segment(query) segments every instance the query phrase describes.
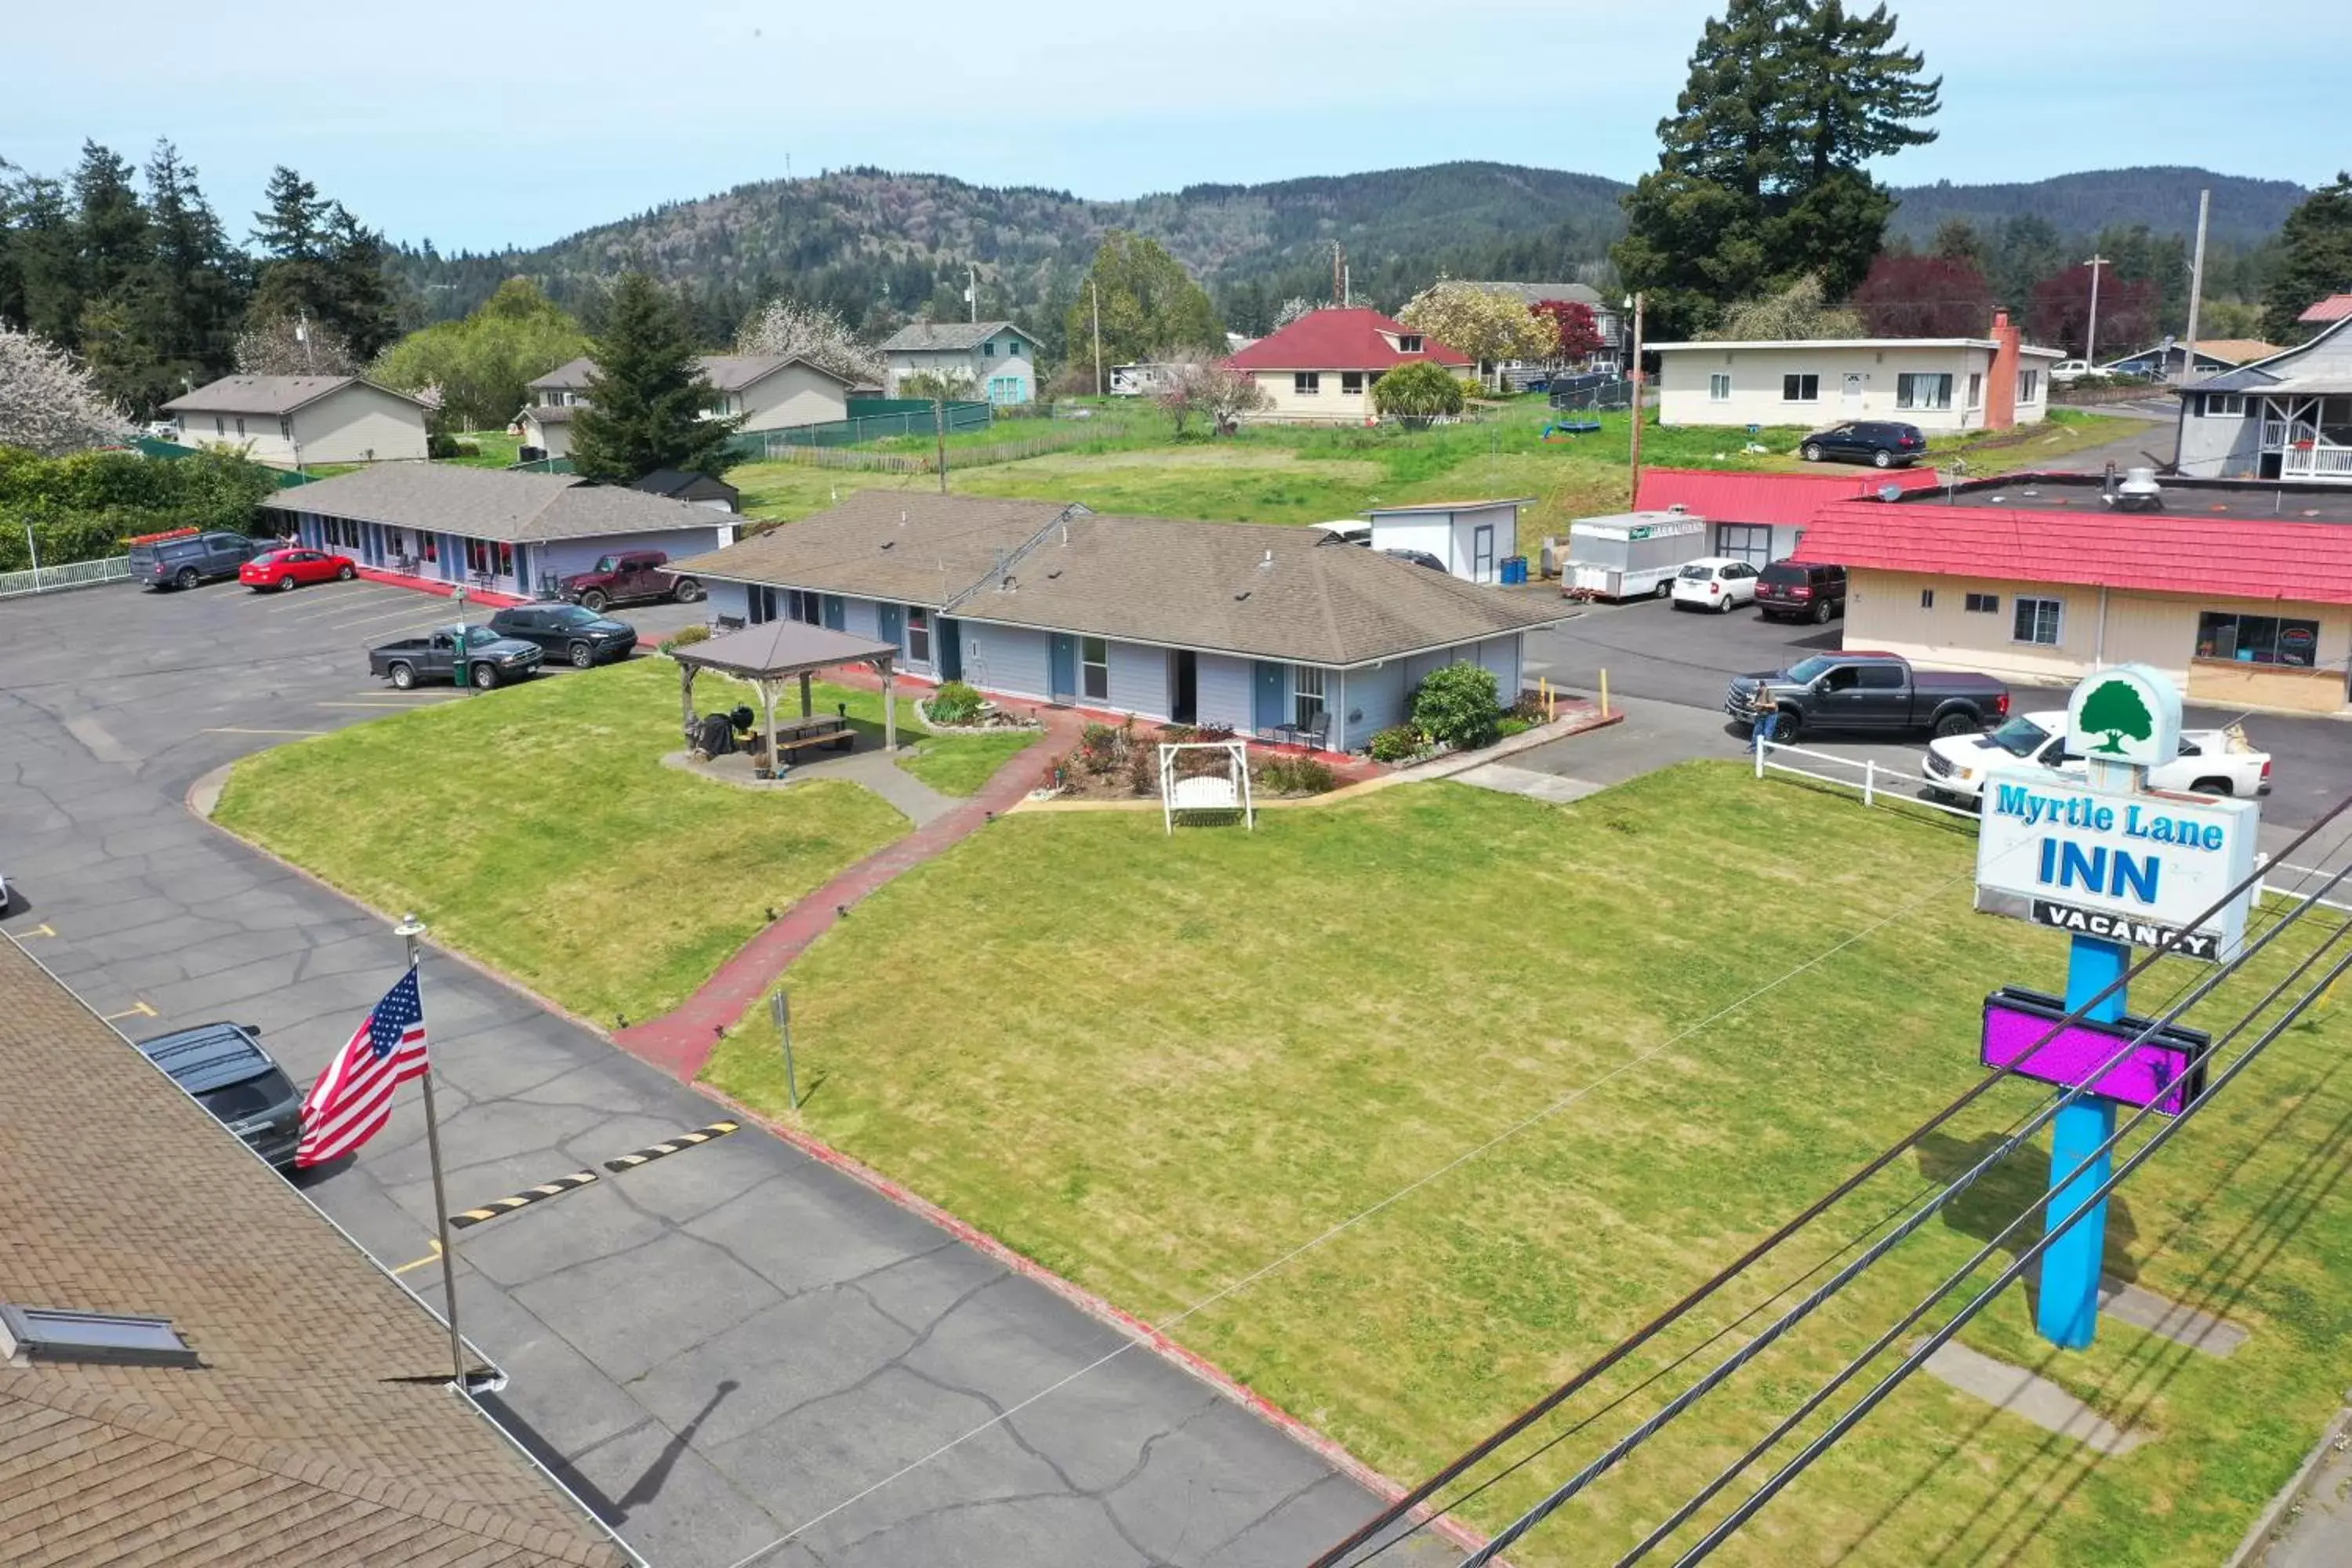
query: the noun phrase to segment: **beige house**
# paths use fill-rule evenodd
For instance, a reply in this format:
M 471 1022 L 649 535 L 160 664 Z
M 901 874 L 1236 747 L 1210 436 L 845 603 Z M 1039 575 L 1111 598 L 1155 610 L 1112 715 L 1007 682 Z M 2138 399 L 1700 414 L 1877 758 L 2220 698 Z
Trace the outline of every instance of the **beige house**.
M 1948 500 L 1943 489 L 1913 490 L 1895 501 L 1847 500 L 1822 507 L 1802 536 L 1796 560 L 1844 565 L 1849 578 L 1844 644 L 1900 653 L 1924 666 L 1976 669 L 2021 683 L 2067 684 L 2116 662 L 2143 662 L 2168 672 L 2192 703 L 2334 714 L 2352 713 L 2346 669 L 2352 658 L 2352 496 L 2310 485 L 2284 494 L 2275 484 L 2167 479 L 2153 510 L 2120 510 L 2133 497 L 2108 498 L 2097 478 L 2038 475 L 2028 485 L 2011 479 L 1969 481 Z
M 1309 312 L 1231 356 L 1228 365 L 1250 373 L 1272 406 L 1252 417 L 1300 422 L 1363 424 L 1378 418 L 1370 390 L 1385 373 L 1405 363 L 1430 360 L 1458 376 L 1468 377 L 1476 369 L 1468 356 L 1378 311 L 1363 308 L 1332 308 Z
M 1909 423 L 1932 435 L 2042 422 L 2049 410 L 2049 367 L 2063 357 L 2062 351 L 2025 346 L 2003 312 L 1982 339 L 1875 339 L 1670 342 L 1646 345 L 1659 356 L 1659 423 L 1664 426 L 1824 426 L 1849 420 L 1890 420 Z
M 704 355 L 699 367 L 718 395 L 709 412 L 720 417 L 740 417 L 743 431 L 761 431 L 845 419 L 849 380 L 797 356 L 759 355 Z M 572 412 L 588 405 L 587 384 L 595 369 L 592 359 L 581 356 L 529 383 L 534 402 L 518 416 L 525 444 L 542 447 L 551 458 L 569 453 Z
M 182 445 L 226 445 L 241 447 L 255 460 L 278 467 L 422 459 L 426 457 L 425 404 L 356 376 L 235 376 L 223 378 L 161 405 L 173 419 Z

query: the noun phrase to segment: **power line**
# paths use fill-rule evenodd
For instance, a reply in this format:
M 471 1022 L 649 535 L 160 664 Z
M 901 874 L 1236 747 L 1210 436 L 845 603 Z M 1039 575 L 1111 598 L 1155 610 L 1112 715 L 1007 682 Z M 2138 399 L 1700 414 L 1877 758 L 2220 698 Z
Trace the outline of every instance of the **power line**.
M 1653 1550 L 1736 1478 L 1777 1444 L 1856 1373 L 1886 1349 L 1997 1250 L 2008 1238 L 2052 1200 L 2055 1188 L 2025 1205 L 1979 1253 L 1882 1335 L 1872 1346 L 1821 1387 L 1769 1434 L 1689 1499 L 1621 1560 L 1617 1568 L 1624 1568 Z M 2225 1032 L 2213 1048 L 2218 1049 L 2238 1037 L 2352 929 L 2352 921 L 2341 924 Z M 2109 1153 L 2156 1110 L 2153 1105 L 2143 1109 L 2113 1133 L 2082 1163 L 2086 1167 Z M 2199 1102 L 2218 1089 L 2219 1082 Z M 2085 1210 L 2096 1198 L 2080 1205 Z
M 1981 1179 L 2063 1109 L 2092 1092 L 2091 1086 L 2126 1059 L 2139 1045 L 2207 996 L 2248 963 L 2315 903 L 2307 900 L 2297 913 L 2274 924 L 2257 942 L 2243 945 L 2239 953 L 2201 980 L 2166 1013 L 2151 1019 L 2107 1059 L 2029 1117 L 2026 1122 L 1851 1263 L 1584 1468 L 1465 1560 L 1464 1568 L 1481 1568 L 1745 1365 L 1912 1235 L 1932 1216 Z
M 2044 1253 L 2209 1104 L 2352 967 L 2352 954 L 2346 955 L 2304 994 L 2197 1099 L 2163 1124 L 2069 1214 L 2050 1227 L 1943 1327 L 1934 1331 L 1885 1378 L 1712 1530 L 1675 1563 L 1675 1568 L 1687 1568 L 1707 1557 L 1785 1487 L 1838 1441 Z M 2047 1193 L 2002 1232 L 2002 1237 L 2051 1198 Z M 1956 1284 L 1958 1276 L 1931 1299 L 1928 1306 Z M 2151 1106 L 2131 1121 L 2134 1127 L 2154 1110 Z M 1840 1382 L 1852 1374 L 1858 1363 L 1839 1373 Z M 1997 1243 L 1978 1255 L 1979 1261 Z M 1961 1276 L 1974 1269 L 1974 1260 Z
M 2013 1065 L 1997 1068 L 1850 1174 L 1832 1188 L 1591 1363 L 1376 1513 L 1374 1517 L 1313 1561 L 1308 1568 L 1336 1568 L 1351 1553 L 1591 1383 L 1870 1180 L 1919 1141 L 2015 1072 Z M 2174 948 L 2174 940 L 2169 938 L 2098 993 L 2073 1009 L 2017 1059 L 2023 1059 L 2066 1028 L 2083 1022 L 2094 1007 L 2142 976 Z M 2338 801 L 2279 852 L 2277 860 L 2292 856 L 2352 805 L 2352 795 Z M 2228 904 L 2262 882 L 2263 871 L 2259 868 L 2180 929 L 2193 930 L 2218 916 Z M 1972 868 L 1929 889 L 1931 893 L 1976 871 Z M 1706 1026 L 1720 1012 L 1686 1033 Z M 1868 931 L 1831 951 L 1838 952 Z M 1750 996 L 1723 1011 L 1745 1005 Z

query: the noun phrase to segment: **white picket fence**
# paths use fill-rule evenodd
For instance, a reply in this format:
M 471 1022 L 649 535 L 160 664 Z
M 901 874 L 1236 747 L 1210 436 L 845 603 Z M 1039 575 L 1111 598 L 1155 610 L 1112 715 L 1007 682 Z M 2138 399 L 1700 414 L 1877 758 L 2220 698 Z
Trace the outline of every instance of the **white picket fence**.
M 0 574 L 0 600 L 30 595 L 83 587 L 129 579 L 129 563 L 126 555 L 118 555 L 98 560 Z
M 1906 805 L 1923 807 L 1974 822 L 1976 812 L 1919 795 L 1929 782 L 1924 777 L 1868 759 L 1857 760 L 1823 752 L 1763 740 L 1759 735 L 1752 743 L 1756 779 L 1765 779 L 1768 771 L 1787 773 L 1859 792 L 1864 805 L 1877 806 L 1881 796 L 1890 796 Z M 1801 758 L 1816 766 L 1809 767 L 1775 760 L 1780 757 Z M 1836 773 L 1816 771 L 1823 766 L 1844 770 Z

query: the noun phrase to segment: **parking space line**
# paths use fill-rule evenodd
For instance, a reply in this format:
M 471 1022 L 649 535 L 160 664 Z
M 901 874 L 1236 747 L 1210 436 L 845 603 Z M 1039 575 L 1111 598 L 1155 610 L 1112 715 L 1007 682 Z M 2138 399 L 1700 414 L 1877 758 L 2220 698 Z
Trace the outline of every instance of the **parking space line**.
M 527 1189 L 447 1217 L 452 1229 L 468 1228 L 526 1206 L 554 1197 L 599 1180 L 594 1171 L 580 1171 Z
M 617 1173 L 632 1169 L 649 1162 L 716 1139 L 738 1131 L 740 1124 L 731 1121 L 719 1121 L 603 1163 L 606 1171 Z
M 301 609 L 321 608 L 321 600 L 363 599 L 382 596 L 372 585 L 356 581 L 348 584 L 336 583 L 300 584 L 292 594 L 273 590 L 266 606 L 275 613 Z
M 58 934 L 48 923 L 44 922 L 26 930 L 10 933 L 20 940 L 28 937 L 44 937 L 56 938 Z
M 132 1017 L 154 1018 L 161 1015 L 150 1005 L 142 1000 L 134 1003 L 132 1006 L 116 1014 L 102 1016 L 102 1021 L 112 1022 Z
M 405 603 L 414 607 L 414 597 L 405 594 L 384 592 L 336 595 L 329 603 L 321 604 L 315 600 L 307 603 L 264 606 L 273 612 L 286 614 L 289 622 L 329 619 L 358 610 L 378 608 Z
M 386 611 L 371 605 L 356 606 L 366 613 L 347 616 L 339 611 L 336 616 L 320 618 L 307 625 L 312 629 L 332 630 L 362 626 L 387 621 L 412 618 L 425 613 L 414 605 L 404 605 Z
M 430 1251 L 424 1257 L 390 1268 L 389 1272 L 395 1277 L 436 1262 L 439 1259 L 443 1249 L 437 1237 L 429 1240 Z

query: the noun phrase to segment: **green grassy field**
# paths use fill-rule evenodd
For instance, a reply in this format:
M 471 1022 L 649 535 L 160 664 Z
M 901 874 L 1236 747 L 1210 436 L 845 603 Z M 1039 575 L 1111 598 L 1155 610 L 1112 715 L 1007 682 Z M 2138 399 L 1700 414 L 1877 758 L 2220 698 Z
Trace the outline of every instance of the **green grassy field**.
M 1145 418 L 1087 446 L 1025 460 L 950 473 L 950 489 L 965 493 L 1082 501 L 1097 510 L 1256 522 L 1302 523 L 1360 514 L 1368 505 L 1493 496 L 1529 496 L 1536 501 L 1522 520 L 1522 547 L 1564 530 L 1572 518 L 1625 510 L 1629 496 L 1630 426 L 1624 414 L 1606 415 L 1597 434 L 1542 440 L 1550 412 L 1541 397 L 1523 397 L 1499 406 L 1488 420 L 1418 431 L 1251 425 L 1230 437 L 1175 439 Z M 2126 436 L 2137 426 L 2129 419 L 2061 411 L 2047 425 L 2023 431 L 1931 437 L 1930 460 L 1964 457 L 1979 475 L 2031 467 Z M 808 515 L 852 490 L 874 488 L 936 489 L 937 478 L 814 469 L 782 463 L 753 463 L 730 470 L 749 513 L 787 521 Z M 1745 432 L 1652 426 L 1644 431 L 1645 465 L 1793 470 L 1809 468 L 1794 454 L 1804 429 L 1774 427 L 1759 434 L 1766 453 L 1747 453 Z
M 1042 731 L 1014 731 L 991 734 L 933 735 L 922 722 L 914 697 L 902 694 L 898 705 L 897 722 L 900 750 L 895 763 L 941 794 L 961 796 L 974 794 L 1003 763 L 1042 737 Z M 819 681 L 813 685 L 813 701 L 819 711 L 841 707 L 866 742 L 879 745 L 883 733 L 883 705 L 879 692 Z
M 910 827 L 899 812 L 856 784 L 814 780 L 772 795 L 737 789 L 659 765 L 659 756 L 678 749 L 677 678 L 667 659 L 641 659 L 425 708 L 274 749 L 240 762 L 222 795 L 215 819 L 383 910 L 415 910 L 447 942 L 591 1018 L 640 1020 L 677 1005 L 777 910 Z M 967 794 L 1008 753 L 1003 741 L 932 738 L 909 770 L 943 790 Z M 879 730 L 878 695 L 820 686 L 819 705 L 843 701 Z M 755 699 L 703 677 L 696 689 L 703 711 Z M 910 703 L 900 704 L 902 723 L 917 733 Z
M 476 445 L 479 449 L 478 455 L 443 460 L 456 465 L 502 469 L 518 462 L 520 441 L 519 437 L 499 431 L 472 431 L 460 434 L 456 439 Z
M 1016 815 L 882 890 L 794 967 L 795 1040 L 810 1130 L 1197 1349 L 1393 1476 L 1423 1474 L 1648 1317 L 1974 1079 L 1978 1005 L 1998 984 L 2059 984 L 2065 950 L 2056 935 L 1969 911 L 1972 829 L 1695 763 L 1559 808 L 1446 784 L 1392 790 L 1332 808 L 1267 814 L 1255 832 L 1163 832 L 1156 815 Z M 2352 1203 L 2338 1187 L 2352 1144 L 2352 1037 L 2342 1006 L 2296 1029 L 2123 1192 L 2110 1223 L 2109 1269 L 2252 1327 L 2252 1339 L 2221 1363 L 2109 1320 L 2088 1353 L 2047 1352 L 2014 1289 L 1963 1337 L 2053 1378 L 2151 1441 L 2111 1460 L 1917 1377 L 1740 1536 L 1720 1560 L 1747 1563 L 2147 1564 L 2220 1561 L 2336 1407 L 2352 1306 Z M 1527 1564 L 1607 1562 L 2043 1188 L 2046 1154 L 2021 1155 L 1511 1556 Z M 2039 1097 L 2013 1084 L 1979 1101 L 1725 1298 L 1617 1370 L 1537 1436 L 1595 1419 L 1465 1510 L 1494 1527 L 1647 1415 L 1664 1391 L 1601 1408 L 1923 1187 L 1956 1176 Z M 757 1008 L 713 1060 L 713 1081 L 784 1115 L 775 1040 Z M 2284 970 L 2269 955 L 2191 1019 L 2223 1018 Z M 1300 1257 L 1291 1251 L 1400 1191 L 1402 1194 Z M 2135 1000 L 2153 1006 L 2187 972 L 2143 982 Z

